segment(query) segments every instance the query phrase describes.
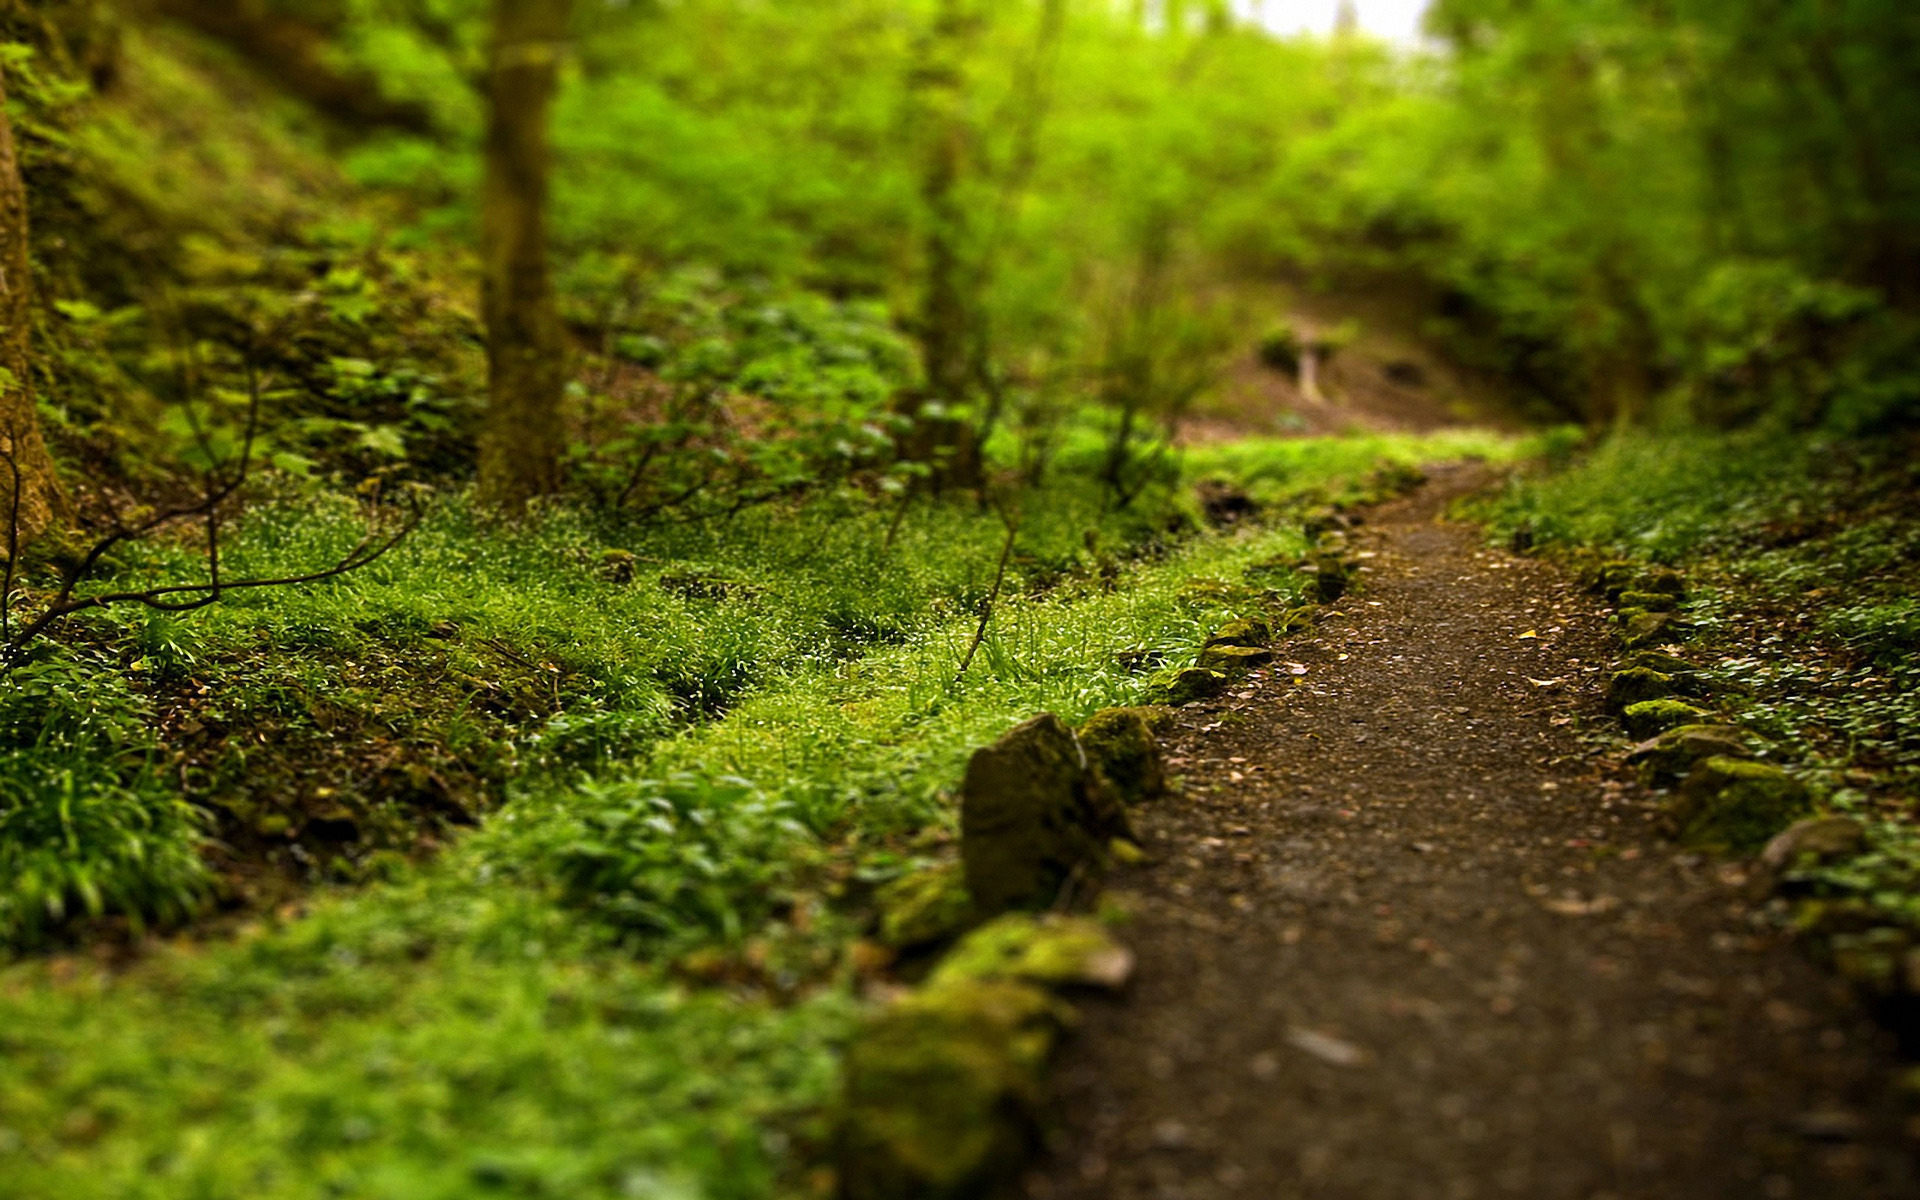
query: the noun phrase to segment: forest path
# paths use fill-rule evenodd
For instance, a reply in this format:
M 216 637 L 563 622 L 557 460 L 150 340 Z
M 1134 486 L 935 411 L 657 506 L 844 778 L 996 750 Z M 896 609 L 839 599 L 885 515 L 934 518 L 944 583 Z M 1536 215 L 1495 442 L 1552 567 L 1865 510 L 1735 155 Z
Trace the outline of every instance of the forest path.
M 1576 725 L 1601 719 L 1596 695 L 1611 648 L 1603 616 L 1548 565 L 1483 548 L 1476 530 L 1438 519 L 1447 501 L 1482 481 L 1465 467 L 1375 514 L 1363 540 L 1365 584 L 1310 634 L 1281 644 L 1279 664 L 1219 703 L 1183 710 L 1170 749 L 1187 794 L 1139 814 L 1152 862 L 1114 881 L 1138 915 L 1123 931 L 1141 964 L 1130 994 L 1092 1002 L 1056 1076 L 1058 1129 L 1050 1156 L 1024 1183 L 1033 1200 L 1551 1198 L 1880 1197 L 1918 1195 L 1900 1114 L 1884 1100 L 1892 1048 L 1824 972 L 1752 924 L 1719 865 L 1679 854 L 1650 831 L 1648 799 L 1579 741 Z

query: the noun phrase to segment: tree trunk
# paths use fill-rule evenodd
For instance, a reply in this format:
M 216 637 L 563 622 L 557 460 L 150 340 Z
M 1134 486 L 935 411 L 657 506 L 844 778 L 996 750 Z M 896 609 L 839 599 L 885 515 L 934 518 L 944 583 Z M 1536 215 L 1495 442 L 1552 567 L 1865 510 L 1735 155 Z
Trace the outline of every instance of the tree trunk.
M 479 476 L 482 502 L 506 511 L 519 511 L 532 498 L 558 490 L 562 441 L 560 409 L 566 380 L 562 329 L 548 265 L 546 216 L 551 154 L 548 137 L 548 117 L 567 29 L 571 0 L 493 0 L 494 34 L 488 82 L 489 118 L 482 211 L 483 307 L 488 336 L 490 399 L 480 450 Z
M 10 122 L 5 111 L 6 94 L 4 73 L 0 73 L 0 558 L 6 558 L 68 514 L 67 502 L 42 438 L 31 382 L 29 351 L 33 292 L 29 252 L 28 207 Z
M 977 293 L 968 214 L 959 192 L 969 167 L 971 132 L 962 111 L 965 98 L 967 60 L 982 20 L 968 0 L 941 0 L 915 66 L 910 103 L 926 140 L 920 195 L 925 223 L 924 280 L 916 325 L 925 382 L 924 391 L 902 395 L 898 409 L 914 423 L 897 448 L 902 457 L 931 466 L 929 481 L 936 492 L 949 485 L 971 486 L 981 472 L 974 428 L 955 414 L 972 396 L 976 373 Z

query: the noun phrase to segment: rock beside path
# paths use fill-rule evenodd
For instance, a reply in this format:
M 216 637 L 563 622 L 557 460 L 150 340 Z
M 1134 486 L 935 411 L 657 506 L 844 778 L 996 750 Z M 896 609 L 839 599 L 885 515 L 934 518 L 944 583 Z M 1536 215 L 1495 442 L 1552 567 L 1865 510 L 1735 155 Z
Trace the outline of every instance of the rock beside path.
M 1121 707 L 1102 710 L 1086 721 L 1077 733 L 1084 750 L 1127 805 L 1132 806 L 1162 798 L 1168 792 L 1162 756 L 1153 725 L 1167 720 L 1167 710 L 1143 707 Z
M 1047 712 L 1017 726 L 992 745 L 976 751 L 969 761 L 963 785 L 961 812 L 961 849 L 966 884 L 977 910 L 983 914 L 1050 907 L 1075 876 L 1098 868 L 1110 840 L 1130 834 L 1121 799 L 1085 751 L 1074 732 L 1056 716 Z
M 1709 757 L 1696 764 L 1666 806 L 1664 815 L 1675 838 L 1688 847 L 1737 854 L 1754 853 L 1811 808 L 1812 798 L 1806 785 L 1779 767 L 1728 757 Z

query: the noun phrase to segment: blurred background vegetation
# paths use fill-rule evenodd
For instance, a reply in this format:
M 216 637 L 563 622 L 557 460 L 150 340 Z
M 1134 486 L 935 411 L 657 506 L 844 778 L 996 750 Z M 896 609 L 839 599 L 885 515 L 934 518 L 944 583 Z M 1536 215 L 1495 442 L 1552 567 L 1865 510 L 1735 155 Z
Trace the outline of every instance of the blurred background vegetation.
M 879 886 L 952 854 L 952 789 L 967 750 L 1038 707 L 1069 717 L 1156 697 L 1222 619 L 1292 614 L 1303 602 L 1301 512 L 1380 497 L 1423 460 L 1545 460 L 1486 510 L 1500 537 L 1689 564 L 1718 556 L 1727 595 L 1791 596 L 1804 646 L 1843 657 L 1861 707 L 1810 715 L 1791 674 L 1739 667 L 1761 723 L 1832 775 L 1845 800 L 1888 815 L 1912 799 L 1920 724 L 1900 691 L 1915 656 L 1909 471 L 1920 379 L 1920 9 L 1902 0 L 1436 0 L 1419 43 L 1288 35 L 1219 0 L 1 0 L 0 60 L 32 237 L 27 319 L 12 324 L 0 391 L 37 409 L 68 515 L 9 563 L 0 705 L 0 952 L 23 958 L 0 979 L 0 1175 L 26 1196 L 762 1195 L 823 1187 L 810 1170 Z M 552 395 L 505 422 L 482 282 L 501 260 L 490 201 L 504 68 L 551 70 L 550 150 L 531 326 Z M 407 535 L 374 563 L 313 585 L 231 592 L 199 614 L 117 602 L 15 637 L 59 599 L 200 583 L 213 541 L 231 578 L 301 576 L 350 557 L 368 529 Z M 503 505 L 476 489 L 488 440 L 551 455 Z M 505 54 L 496 29 L 537 9 L 566 32 L 550 56 Z M 1920 875 L 1915 838 L 1882 834 L 1888 867 L 1855 890 Z M 143 936 L 186 926 L 209 941 L 164 953 Z M 1806 596 L 1813 571 L 1836 572 L 1824 608 Z

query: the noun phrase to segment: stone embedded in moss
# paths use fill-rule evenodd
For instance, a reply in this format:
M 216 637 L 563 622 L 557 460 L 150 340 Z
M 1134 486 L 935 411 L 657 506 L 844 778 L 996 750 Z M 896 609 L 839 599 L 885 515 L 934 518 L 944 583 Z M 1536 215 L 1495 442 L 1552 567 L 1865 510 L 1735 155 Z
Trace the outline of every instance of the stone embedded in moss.
M 1685 632 L 1685 627 L 1680 625 L 1674 613 L 1640 612 L 1624 621 L 1623 634 L 1624 643 L 1629 650 L 1639 649 L 1681 639 Z
M 1224 673 L 1201 667 L 1193 667 L 1179 671 L 1167 682 L 1156 688 L 1157 694 L 1169 705 L 1180 705 L 1217 696 L 1225 691 L 1230 682 Z
M 1642 780 L 1650 786 L 1667 786 L 1685 777 L 1695 763 L 1709 757 L 1749 758 L 1748 734 L 1739 727 L 1690 723 L 1669 729 L 1644 741 L 1629 753 L 1627 762 L 1638 767 Z
M 1639 571 L 1638 565 L 1628 560 L 1610 560 L 1593 569 L 1588 581 L 1591 590 L 1606 597 L 1610 602 L 1620 593 L 1631 586 Z
M 1637 668 L 1649 669 L 1670 676 L 1676 688 L 1688 683 L 1698 669 L 1696 665 L 1675 655 L 1660 650 L 1640 650 L 1629 655 L 1623 666 L 1628 669 Z
M 1666 731 L 1680 726 L 1704 723 L 1714 715 L 1707 710 L 1673 699 L 1656 699 L 1630 705 L 1623 711 L 1622 719 L 1630 735 L 1640 739 L 1652 738 Z
M 902 950 L 932 944 L 962 934 L 973 921 L 973 901 L 966 887 L 963 865 L 954 860 L 899 877 L 880 888 L 876 897 L 880 913 L 879 940 L 886 945 Z
M 600 578 L 608 582 L 618 584 L 627 584 L 632 582 L 635 576 L 637 557 L 632 552 L 621 549 L 607 549 L 602 553 L 597 572 Z
M 1201 652 L 1197 666 L 1202 668 L 1222 672 L 1229 676 L 1274 662 L 1274 653 L 1267 648 L 1230 645 L 1209 646 Z
M 1173 708 L 1163 705 L 1148 705 L 1131 706 L 1130 710 L 1141 717 L 1147 725 L 1150 732 L 1157 737 L 1163 736 L 1172 729 L 1177 720 L 1177 713 Z
M 1609 681 L 1605 697 L 1605 704 L 1609 712 L 1622 713 L 1631 705 L 1668 697 L 1675 689 L 1673 680 L 1670 676 L 1647 667 L 1635 667 L 1613 674 Z
M 1081 726 L 1078 736 L 1088 756 L 1099 768 L 1126 804 L 1133 805 L 1160 798 L 1167 791 L 1160 747 L 1153 730 L 1151 714 L 1161 710 L 1126 707 L 1100 710 Z
M 1679 606 L 1677 597 L 1665 593 L 1630 590 L 1621 593 L 1617 603 L 1622 610 L 1633 609 L 1650 612 L 1672 612 Z
M 1685 590 L 1683 578 L 1678 572 L 1668 567 L 1652 567 L 1642 574 L 1637 581 L 1638 588 L 1646 592 L 1663 594 L 1677 598 L 1685 596 Z
M 1240 618 L 1229 621 L 1220 627 L 1204 644 L 1208 647 L 1223 646 L 1264 647 L 1272 641 L 1273 635 L 1270 625 L 1264 620 L 1256 618 Z
M 834 1140 L 841 1196 L 848 1200 L 975 1200 L 1008 1181 L 1025 1165 L 1037 1143 L 1038 1115 L 1045 1096 L 1044 1072 L 1066 1012 L 1041 988 L 1013 981 L 964 979 L 920 989 L 867 1020 L 851 1041 L 843 1062 L 844 1095 Z
M 1308 543 L 1313 543 L 1328 533 L 1341 532 L 1359 523 L 1356 519 L 1343 512 L 1337 506 L 1327 505 L 1309 512 L 1302 520 L 1302 532 Z
M 1134 958 L 1098 922 L 1082 917 L 1009 913 L 971 932 L 945 956 L 928 982 L 933 988 L 968 980 L 1008 980 L 1054 988 L 1074 986 L 1120 988 L 1130 976 Z
M 1316 609 L 1310 605 L 1302 605 L 1289 610 L 1280 622 L 1280 631 L 1284 634 L 1288 634 L 1308 631 L 1312 629 L 1317 615 Z
M 1750 853 L 1761 847 L 1811 807 L 1811 793 L 1804 783 L 1777 767 L 1718 755 L 1698 762 L 1665 807 L 1664 816 L 1670 832 L 1686 845 L 1723 852 Z
M 1762 865 L 1776 872 L 1798 865 L 1814 865 L 1858 855 L 1866 846 L 1866 827 L 1853 817 L 1829 815 L 1800 820 L 1768 841 L 1760 856 Z
M 1069 877 L 1100 862 L 1111 838 L 1130 834 L 1123 805 L 1101 773 L 1090 761 L 1072 731 L 1053 714 L 1044 713 L 1016 727 L 991 746 L 976 750 L 969 761 L 962 788 L 961 845 L 966 884 L 980 915 L 994 915 L 1010 909 L 1046 907 L 1055 901 Z
M 1331 604 L 1342 598 L 1349 588 L 1351 573 L 1348 564 L 1336 555 L 1318 555 L 1310 563 L 1311 576 L 1306 589 L 1307 598 L 1322 604 Z

